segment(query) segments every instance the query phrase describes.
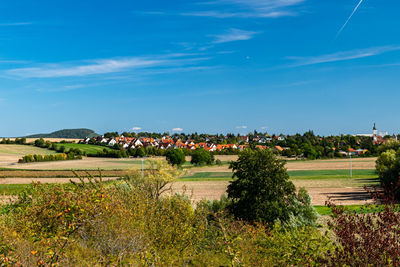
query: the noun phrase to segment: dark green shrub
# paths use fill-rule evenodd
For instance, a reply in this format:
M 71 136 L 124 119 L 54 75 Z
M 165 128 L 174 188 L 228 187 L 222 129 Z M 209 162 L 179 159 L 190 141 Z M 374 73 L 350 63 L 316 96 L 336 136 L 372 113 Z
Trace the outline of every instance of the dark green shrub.
M 284 161 L 277 158 L 271 150 L 267 149 L 265 150 L 247 150 L 241 153 L 237 162 L 230 163 L 233 170 L 233 181 L 230 182 L 227 189 L 228 197 L 232 202 L 230 206 L 230 211 L 237 217 L 252 222 L 263 222 L 272 225 L 276 220 L 293 225 L 307 225 L 314 224 L 316 219 L 315 211 L 312 209 L 310 199 L 305 189 L 301 189 L 297 197 L 294 184 L 289 180 L 289 176 L 286 170 Z
M 192 164 L 199 166 L 204 165 L 211 165 L 214 161 L 214 156 L 208 151 L 202 148 L 199 148 L 192 152 L 192 156 L 191 163 Z
M 185 155 L 182 149 L 170 149 L 165 152 L 166 160 L 167 160 L 169 164 L 179 166 L 183 165 L 186 161 L 185 159 Z

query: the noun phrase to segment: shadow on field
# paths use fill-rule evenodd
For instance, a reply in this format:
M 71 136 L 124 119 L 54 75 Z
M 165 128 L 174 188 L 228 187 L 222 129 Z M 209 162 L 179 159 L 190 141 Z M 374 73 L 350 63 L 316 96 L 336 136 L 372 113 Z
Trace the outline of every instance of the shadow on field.
M 327 193 L 324 194 L 333 201 L 341 202 L 354 201 L 361 201 L 372 200 L 371 195 L 369 192 L 365 191 L 363 192 L 339 192 L 331 193 L 333 192 Z
M 361 183 L 368 184 L 379 184 L 379 178 L 358 178 L 357 181 Z

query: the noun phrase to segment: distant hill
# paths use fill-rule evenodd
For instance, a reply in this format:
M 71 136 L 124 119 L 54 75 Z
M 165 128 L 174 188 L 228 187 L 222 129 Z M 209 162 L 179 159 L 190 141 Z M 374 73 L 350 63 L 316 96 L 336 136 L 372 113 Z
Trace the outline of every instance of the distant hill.
M 88 129 L 64 129 L 62 130 L 57 131 L 47 134 L 37 134 L 26 136 L 26 138 L 57 138 L 76 139 L 82 139 L 86 137 L 95 137 L 100 135 L 96 133 L 92 130 Z

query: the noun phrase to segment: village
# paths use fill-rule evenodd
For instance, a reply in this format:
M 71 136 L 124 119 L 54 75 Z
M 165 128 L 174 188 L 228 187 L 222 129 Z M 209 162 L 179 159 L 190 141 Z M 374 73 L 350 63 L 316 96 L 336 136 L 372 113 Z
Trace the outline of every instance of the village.
M 90 138 L 88 137 L 80 141 L 81 144 L 89 144 L 105 146 L 128 150 L 132 149 L 147 148 L 152 148 L 161 150 L 176 149 L 183 149 L 191 151 L 198 149 L 204 149 L 211 152 L 230 152 L 237 153 L 245 150 L 250 147 L 257 148 L 261 150 L 269 148 L 274 150 L 278 153 L 290 157 L 307 157 L 302 150 L 297 151 L 299 146 L 303 146 L 303 150 L 307 150 L 307 144 L 316 149 L 324 150 L 321 154 L 333 153 L 337 156 L 361 156 L 373 154 L 375 148 L 392 140 L 398 140 L 398 135 L 389 136 L 386 131 L 378 133 L 375 123 L 371 134 L 362 134 L 342 136 L 335 137 L 333 136 L 326 137 L 316 136 L 311 132 L 306 133 L 302 136 L 298 134 L 296 135 L 270 135 L 266 133 L 262 134 L 257 132 L 246 135 L 239 135 L 235 136 L 231 135 L 205 135 L 200 138 L 192 139 L 193 135 L 176 134 L 172 136 L 166 135 L 159 137 L 140 136 L 140 133 L 135 137 L 128 137 L 123 134 L 114 137 L 109 134 Z

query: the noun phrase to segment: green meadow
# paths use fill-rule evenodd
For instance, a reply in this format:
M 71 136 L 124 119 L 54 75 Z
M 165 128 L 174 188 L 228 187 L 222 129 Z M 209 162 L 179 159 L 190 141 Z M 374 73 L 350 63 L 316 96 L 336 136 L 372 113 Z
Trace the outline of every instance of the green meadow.
M 66 149 L 67 152 L 70 149 L 79 149 L 87 153 L 88 154 L 94 154 L 98 152 L 105 150 L 103 149 L 111 150 L 110 148 L 96 145 L 85 144 L 67 143 L 56 143 L 57 148 L 64 146 Z

